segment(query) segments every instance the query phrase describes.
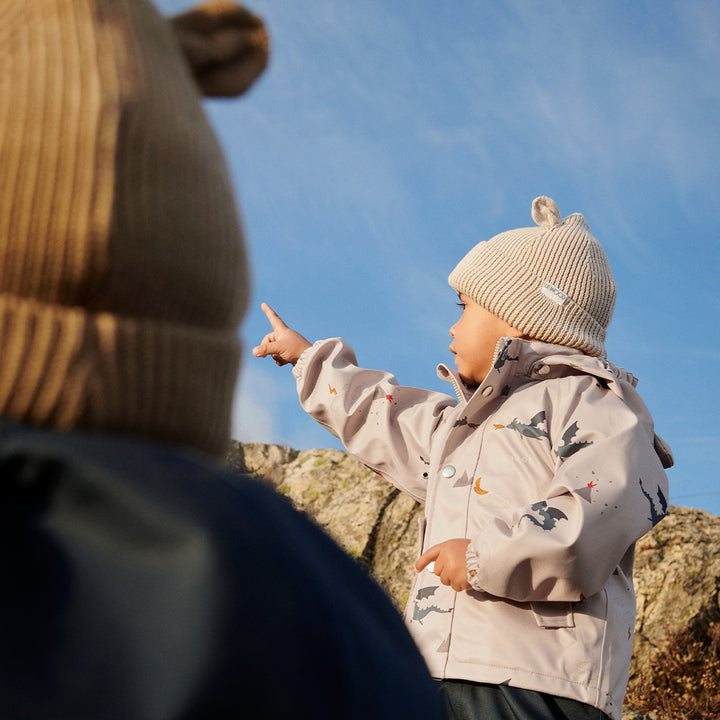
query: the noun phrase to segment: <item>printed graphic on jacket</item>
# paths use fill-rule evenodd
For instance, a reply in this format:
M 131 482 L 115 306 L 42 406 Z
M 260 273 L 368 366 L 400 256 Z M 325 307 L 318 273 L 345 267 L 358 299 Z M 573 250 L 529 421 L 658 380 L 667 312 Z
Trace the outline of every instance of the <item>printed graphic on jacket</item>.
M 596 488 L 598 484 L 598 480 L 594 478 L 589 481 L 584 486 L 574 489 L 573 492 L 583 499 L 583 500 L 591 504 L 592 500 L 592 491 Z M 591 471 L 593 477 L 595 474 L 595 470 Z
M 450 608 L 446 609 L 442 609 L 437 605 L 433 604 L 432 600 L 428 600 L 435 594 L 440 585 L 423 587 L 416 593 L 416 597 L 414 603 L 412 621 L 417 621 L 422 625 L 425 617 L 432 613 L 447 613 L 452 612 Z
M 455 488 L 462 488 L 470 486 L 473 482 L 472 477 L 468 476 L 464 471 L 456 480 L 453 486 Z
M 481 489 L 481 485 L 482 477 L 478 477 L 474 484 L 473 491 L 477 494 L 482 496 L 488 494 L 489 491 L 486 490 L 482 488 Z
M 534 439 L 547 438 L 549 434 L 544 430 L 538 426 L 546 421 L 546 415 L 545 411 L 540 411 L 531 418 L 528 423 L 522 423 L 518 421 L 518 418 L 514 418 L 511 422 L 506 425 L 498 424 L 494 424 L 495 430 L 504 428 L 517 431 L 521 436 Z
M 429 467 L 430 464 L 431 463 L 422 456 L 418 456 L 421 462 L 424 466 Z M 422 475 L 423 481 L 427 481 L 427 480 L 429 476 L 429 472 L 427 470 L 423 470 Z
M 558 520 L 568 520 L 567 515 L 558 508 L 548 506 L 547 501 L 541 501 L 532 505 L 531 509 L 536 515 L 526 513 L 520 518 L 527 518 L 537 526 L 546 531 L 551 530 L 557 526 Z
M 581 449 L 592 444 L 592 441 L 588 441 L 572 442 L 577 434 L 579 428 L 576 420 L 567 428 L 562 437 L 562 444 L 553 452 L 563 461 L 577 452 Z
M 659 485 L 657 487 L 657 497 L 660 507 L 659 512 L 651 495 L 647 492 L 643 486 L 642 480 L 640 477 L 639 482 L 641 491 L 648 501 L 650 506 L 650 517 L 647 519 L 652 523 L 653 527 L 663 519 L 667 514 L 667 501 Z
M 461 427 L 462 426 L 466 426 L 471 429 L 475 429 L 479 427 L 479 425 L 472 423 L 468 422 L 467 416 L 464 416 L 458 420 L 453 424 L 453 428 Z
M 508 352 L 509 346 L 513 340 L 510 339 L 505 342 L 498 355 L 493 366 L 494 369 L 499 371 L 503 367 L 506 362 L 511 361 L 515 361 L 519 359 L 519 356 L 513 357 L 509 357 Z

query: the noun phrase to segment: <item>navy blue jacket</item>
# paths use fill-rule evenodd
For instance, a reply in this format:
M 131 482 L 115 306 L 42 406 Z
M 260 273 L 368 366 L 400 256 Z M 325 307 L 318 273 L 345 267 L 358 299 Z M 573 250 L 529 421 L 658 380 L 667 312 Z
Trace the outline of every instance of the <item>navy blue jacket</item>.
M 0 716 L 9 720 L 64 719 L 172 720 L 226 718 L 388 718 L 441 718 L 441 698 L 398 614 L 376 584 L 323 533 L 274 491 L 197 453 L 134 439 L 107 435 L 45 431 L 0 420 Z

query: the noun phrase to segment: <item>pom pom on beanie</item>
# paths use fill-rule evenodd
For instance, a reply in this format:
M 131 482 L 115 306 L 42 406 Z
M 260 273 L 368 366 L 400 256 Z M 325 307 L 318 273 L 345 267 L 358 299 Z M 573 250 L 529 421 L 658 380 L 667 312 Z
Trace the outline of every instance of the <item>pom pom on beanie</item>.
M 607 258 L 600 244 L 592 235 L 582 214 L 573 214 L 563 219 L 555 202 L 542 195 L 532 202 L 531 215 L 537 226 L 506 231 L 479 243 L 461 260 L 449 276 L 449 285 L 534 340 L 576 348 L 591 356 L 606 356 L 604 342 L 616 301 L 616 287 Z

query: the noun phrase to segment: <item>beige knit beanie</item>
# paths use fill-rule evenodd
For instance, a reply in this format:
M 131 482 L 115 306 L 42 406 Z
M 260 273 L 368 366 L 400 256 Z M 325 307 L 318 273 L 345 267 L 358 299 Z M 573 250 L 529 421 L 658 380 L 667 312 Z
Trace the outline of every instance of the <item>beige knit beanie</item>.
M 0 0 L 0 382 L 0 414 L 28 423 L 60 429 L 80 428 L 135 434 L 222 455 L 228 442 L 232 397 L 240 357 L 237 329 L 247 303 L 248 284 L 243 239 L 229 176 L 219 146 L 202 109 L 198 87 L 172 23 L 161 17 L 147 0 Z M 268 44 L 256 18 L 254 62 L 262 70 Z M 210 14 L 220 14 L 230 3 L 210 3 Z
M 511 230 L 479 243 L 464 257 L 449 276 L 449 285 L 534 340 L 577 348 L 592 356 L 605 356 L 604 342 L 616 300 L 616 288 L 606 255 L 597 240 L 592 236 L 582 215 L 574 214 L 563 219 L 554 201 L 542 195 L 533 201 L 531 214 L 538 227 Z

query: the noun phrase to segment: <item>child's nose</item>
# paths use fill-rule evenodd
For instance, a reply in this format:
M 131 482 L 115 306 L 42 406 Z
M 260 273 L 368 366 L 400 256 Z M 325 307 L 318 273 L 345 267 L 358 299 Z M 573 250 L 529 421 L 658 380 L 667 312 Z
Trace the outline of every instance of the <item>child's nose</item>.
M 449 330 L 450 337 L 451 336 L 454 340 L 455 334 L 455 325 L 453 325 Z

